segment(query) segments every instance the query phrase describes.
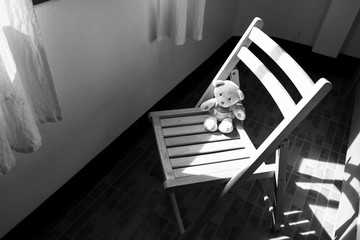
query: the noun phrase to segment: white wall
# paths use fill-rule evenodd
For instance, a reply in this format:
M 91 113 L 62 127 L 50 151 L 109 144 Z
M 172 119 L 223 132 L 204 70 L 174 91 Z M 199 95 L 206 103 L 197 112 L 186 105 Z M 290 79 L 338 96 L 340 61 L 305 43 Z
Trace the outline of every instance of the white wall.
M 197 67 L 231 36 L 238 3 L 237 0 L 222 1 L 207 0 L 203 41 L 197 42 L 189 39 L 184 46 L 176 47 L 168 41 L 158 43 L 153 41 L 154 33 L 152 0 L 54 0 L 49 2 L 35 6 L 55 84 L 63 111 L 64 121 L 48 124 L 41 127 L 43 138 L 43 146 L 36 153 L 25 155 L 18 154 L 16 167 L 7 175 L 0 179 L 0 238 L 38 206 L 75 174 L 156 102 Z
M 292 41 L 310 46 L 313 46 L 317 39 L 318 35 L 330 6 L 333 1 L 331 0 L 308 0 L 296 1 L 280 0 L 276 1 L 260 0 L 239 0 L 238 10 L 236 23 L 234 27 L 234 35 L 242 35 L 248 24 L 255 16 L 262 18 L 264 21 L 264 29 L 269 35 Z M 347 55 L 360 58 L 360 24 L 359 15 L 353 23 L 340 52 Z M 338 39 L 326 39 L 326 41 L 338 40 Z M 334 21 L 341 21 L 341 18 L 333 20 Z M 347 4 L 344 0 L 343 4 Z M 337 1 L 341 4 L 342 1 Z

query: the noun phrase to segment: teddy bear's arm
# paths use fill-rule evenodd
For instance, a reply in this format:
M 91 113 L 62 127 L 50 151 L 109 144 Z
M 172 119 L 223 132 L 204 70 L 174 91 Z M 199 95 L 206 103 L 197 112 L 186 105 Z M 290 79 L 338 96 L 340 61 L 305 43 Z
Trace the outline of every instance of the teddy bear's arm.
M 245 111 L 245 107 L 240 103 L 238 103 L 234 105 L 232 110 L 234 113 L 237 119 L 238 118 L 240 120 L 244 120 L 246 116 Z
M 210 99 L 202 103 L 200 107 L 202 109 L 200 110 L 206 111 L 210 109 L 215 106 L 216 102 L 216 100 L 217 99 L 214 98 Z

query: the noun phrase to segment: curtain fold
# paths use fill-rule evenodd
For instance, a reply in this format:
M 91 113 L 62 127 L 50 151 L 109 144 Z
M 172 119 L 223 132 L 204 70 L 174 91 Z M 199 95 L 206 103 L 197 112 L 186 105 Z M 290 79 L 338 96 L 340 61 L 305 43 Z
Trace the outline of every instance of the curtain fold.
M 183 45 L 185 42 L 187 37 L 198 41 L 202 40 L 203 26 L 204 20 L 205 8 L 206 0 L 156 0 L 157 8 L 157 40 L 160 41 L 166 39 L 172 39 L 175 45 Z
M 0 176 L 6 174 L 15 164 L 15 158 L 12 151 L 26 153 L 33 152 L 41 146 L 41 138 L 37 124 L 48 122 L 54 122 L 62 119 L 62 113 L 55 89 L 54 84 L 43 45 L 41 41 L 38 24 L 31 0 L 0 0 Z

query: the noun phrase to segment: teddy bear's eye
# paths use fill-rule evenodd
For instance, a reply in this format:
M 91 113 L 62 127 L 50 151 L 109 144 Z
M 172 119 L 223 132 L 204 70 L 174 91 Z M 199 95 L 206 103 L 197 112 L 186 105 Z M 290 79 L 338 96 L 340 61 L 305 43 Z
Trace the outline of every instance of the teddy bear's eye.
M 220 93 L 219 96 L 222 96 L 222 93 Z
M 231 98 L 228 98 L 229 101 L 231 101 Z

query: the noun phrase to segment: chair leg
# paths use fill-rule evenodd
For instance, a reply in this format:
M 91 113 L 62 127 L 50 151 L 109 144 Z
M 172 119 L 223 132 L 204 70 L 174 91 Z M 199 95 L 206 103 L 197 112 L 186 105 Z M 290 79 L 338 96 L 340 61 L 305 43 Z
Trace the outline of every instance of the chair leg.
M 256 182 L 260 189 L 263 196 L 263 199 L 267 206 L 269 212 L 271 216 L 271 223 L 269 224 L 269 228 L 274 228 L 275 218 L 274 210 L 274 206 L 271 200 L 271 194 L 269 198 L 269 196 L 267 192 L 265 190 L 263 186 L 259 180 L 256 180 Z
M 170 195 L 172 203 L 176 218 L 179 228 L 181 234 L 182 234 L 186 231 L 185 230 L 181 217 L 180 213 L 176 199 L 175 195 L 174 193 L 170 193 Z
M 237 192 L 236 189 L 242 182 L 247 180 L 248 176 L 246 172 L 239 173 L 228 182 L 223 190 L 221 190 L 220 194 L 214 194 L 209 200 L 203 211 L 199 215 L 197 219 L 188 227 L 184 233 L 180 238 L 180 240 L 193 240 L 198 231 L 204 226 L 207 221 L 213 217 L 216 212 L 226 204 L 226 202 L 234 198 Z M 277 151 L 277 159 L 278 167 L 275 172 L 276 184 L 276 193 L 277 207 L 275 210 L 275 219 L 274 230 L 279 230 L 281 225 L 280 224 L 283 218 L 283 199 L 285 186 L 286 168 L 286 160 L 288 152 L 288 141 L 286 140 L 281 143 L 280 147 Z
M 290 141 L 286 140 L 281 143 L 281 144 L 279 148 L 276 152 L 276 159 L 275 159 L 277 167 L 275 174 L 275 196 L 274 201 L 275 201 L 274 205 L 275 207 L 274 216 L 275 221 L 274 224 L 274 230 L 279 232 L 281 224 L 283 220 L 283 211 L 284 195 L 286 179 L 287 158 L 288 156 L 289 142 Z

